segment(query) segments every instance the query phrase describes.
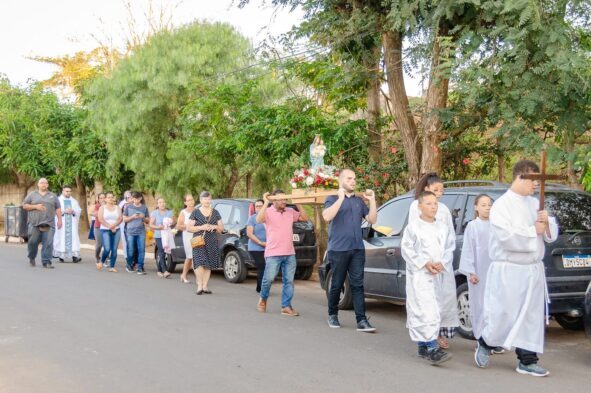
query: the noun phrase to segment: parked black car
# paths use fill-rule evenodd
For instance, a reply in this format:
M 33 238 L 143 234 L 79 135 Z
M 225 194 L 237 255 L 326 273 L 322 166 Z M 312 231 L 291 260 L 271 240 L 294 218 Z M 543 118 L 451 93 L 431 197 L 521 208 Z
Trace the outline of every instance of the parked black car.
M 563 328 L 577 330 L 583 329 L 583 312 L 585 292 L 591 280 L 591 194 L 558 185 L 547 185 L 545 208 L 556 217 L 559 224 L 559 236 L 556 242 L 547 245 L 544 261 L 550 298 L 550 313 Z M 400 243 L 402 234 L 407 222 L 409 208 L 414 198 L 413 194 L 409 193 L 388 201 L 378 209 L 378 217 L 376 225 L 386 226 L 394 229 L 394 235 L 387 237 L 373 230 L 367 223 L 363 224 L 364 240 L 366 252 L 365 277 L 364 281 L 366 297 L 391 301 L 403 304 L 406 298 L 405 285 L 406 264 L 401 255 Z M 468 287 L 466 277 L 457 271 L 463 242 L 463 233 L 467 223 L 474 218 L 474 200 L 479 193 L 486 193 L 496 200 L 508 189 L 508 185 L 490 181 L 466 181 L 462 182 L 447 182 L 445 193 L 440 200 L 451 210 L 457 237 L 457 243 L 454 257 L 460 324 L 459 332 L 463 337 L 472 338 L 472 328 L 469 316 Z M 325 257 L 318 271 L 322 288 L 329 292 L 331 277 L 331 271 Z M 352 304 L 350 287 L 346 281 L 339 305 L 343 309 L 351 308 Z
M 249 207 L 255 200 L 243 199 L 214 199 L 211 204 L 220 214 L 225 228 L 224 233 L 218 235 L 218 241 L 220 248 L 221 262 L 226 280 L 233 283 L 239 283 L 245 280 L 249 269 L 255 269 L 254 261 L 247 249 L 248 239 L 246 233 L 246 226 L 249 215 Z M 297 259 L 296 279 L 306 280 L 311 277 L 317 257 L 317 248 L 314 227 L 311 221 L 293 223 L 293 238 Z M 182 234 L 180 230 L 175 236 L 175 247 L 167 257 L 167 268 L 169 272 L 174 272 L 176 265 L 184 263 L 185 255 L 182 239 Z

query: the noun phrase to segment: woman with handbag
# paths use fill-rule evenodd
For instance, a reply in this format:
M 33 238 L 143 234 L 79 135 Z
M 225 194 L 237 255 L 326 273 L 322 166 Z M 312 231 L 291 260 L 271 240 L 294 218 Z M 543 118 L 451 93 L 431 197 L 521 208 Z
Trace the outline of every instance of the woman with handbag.
M 220 213 L 211 206 L 211 195 L 207 190 L 200 193 L 200 207 L 194 210 L 191 214 L 188 226 L 188 230 L 194 234 L 191 240 L 193 259 L 193 268 L 195 272 L 197 288 L 196 295 L 209 294 L 213 293 L 208 289 L 208 284 L 211 274 L 211 270 L 219 268 L 220 262 L 220 252 L 218 244 L 217 234 L 223 232 L 223 225 Z
M 177 229 L 183 231 L 182 233 L 183 245 L 185 253 L 185 260 L 182 273 L 180 277 L 180 282 L 185 283 L 189 283 L 187 276 L 189 270 L 192 266 L 192 254 L 191 239 L 194 235 L 188 229 L 189 222 L 191 215 L 195 209 L 195 200 L 191 194 L 186 194 L 184 197 L 184 204 L 185 208 L 180 212 L 177 223 Z

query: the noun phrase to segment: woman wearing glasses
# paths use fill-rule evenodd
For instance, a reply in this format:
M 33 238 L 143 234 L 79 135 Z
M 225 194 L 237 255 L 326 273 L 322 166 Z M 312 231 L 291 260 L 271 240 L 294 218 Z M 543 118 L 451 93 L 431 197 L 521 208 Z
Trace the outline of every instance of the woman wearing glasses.
M 266 236 L 265 223 L 256 223 L 256 217 L 263 206 L 264 203 L 262 199 L 259 199 L 254 202 L 255 213 L 249 217 L 247 224 L 248 248 L 249 253 L 251 254 L 254 260 L 257 271 L 257 284 L 256 289 L 257 293 L 260 293 L 262 280 L 265 268 L 265 263 L 264 252 L 266 244 Z

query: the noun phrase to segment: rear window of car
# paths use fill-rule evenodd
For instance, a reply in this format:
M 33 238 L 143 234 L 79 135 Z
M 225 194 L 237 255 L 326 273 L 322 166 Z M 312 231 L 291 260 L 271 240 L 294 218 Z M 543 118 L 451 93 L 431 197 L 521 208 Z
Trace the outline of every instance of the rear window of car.
M 546 195 L 545 207 L 549 212 L 549 214 L 556 217 L 559 225 L 559 232 L 564 233 L 575 232 L 584 230 L 591 231 L 591 195 L 582 193 L 568 192 L 548 192 Z

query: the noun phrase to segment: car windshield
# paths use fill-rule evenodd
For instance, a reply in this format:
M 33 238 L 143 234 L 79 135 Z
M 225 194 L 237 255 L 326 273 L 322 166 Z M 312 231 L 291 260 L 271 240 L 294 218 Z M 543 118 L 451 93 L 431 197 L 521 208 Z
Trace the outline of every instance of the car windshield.
M 582 193 L 568 192 L 547 192 L 545 205 L 550 214 L 556 217 L 558 221 L 560 233 L 571 233 L 581 231 L 591 231 L 591 195 Z

